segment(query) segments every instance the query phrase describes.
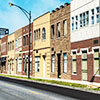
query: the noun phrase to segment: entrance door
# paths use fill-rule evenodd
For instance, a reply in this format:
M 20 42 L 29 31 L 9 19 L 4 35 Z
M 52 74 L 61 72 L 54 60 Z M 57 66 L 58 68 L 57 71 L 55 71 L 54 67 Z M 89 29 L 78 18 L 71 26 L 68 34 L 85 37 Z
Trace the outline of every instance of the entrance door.
M 61 72 L 61 64 L 60 66 L 61 59 L 61 55 L 60 54 L 56 55 L 58 56 L 58 78 L 60 78 Z
M 87 68 L 87 51 L 83 51 L 82 54 L 82 79 L 83 81 L 87 81 L 87 74 L 88 76 L 87 71 L 88 73 Z
M 28 57 L 26 57 L 26 73 L 28 76 Z
M 45 56 L 43 56 L 43 77 L 45 77 Z

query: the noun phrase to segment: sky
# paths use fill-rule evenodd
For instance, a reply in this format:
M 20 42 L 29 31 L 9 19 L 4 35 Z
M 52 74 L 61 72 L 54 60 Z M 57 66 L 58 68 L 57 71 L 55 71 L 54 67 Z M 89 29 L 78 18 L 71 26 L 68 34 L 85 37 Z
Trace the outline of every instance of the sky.
M 9 4 L 9 2 L 13 3 L 20 6 L 26 10 L 29 11 L 33 12 L 32 13 L 32 22 L 33 20 L 34 19 L 45 13 L 49 11 L 55 10 L 58 7 L 60 7 L 60 5 L 63 5 L 68 2 L 69 4 L 70 2 L 70 0 L 0 0 L 0 28 L 8 28 L 9 30 L 9 34 L 13 33 L 14 32 L 18 29 L 27 25 L 29 24 L 27 23 L 29 23 L 27 18 L 21 10 L 16 7 L 12 6 L 14 7 L 10 7 Z

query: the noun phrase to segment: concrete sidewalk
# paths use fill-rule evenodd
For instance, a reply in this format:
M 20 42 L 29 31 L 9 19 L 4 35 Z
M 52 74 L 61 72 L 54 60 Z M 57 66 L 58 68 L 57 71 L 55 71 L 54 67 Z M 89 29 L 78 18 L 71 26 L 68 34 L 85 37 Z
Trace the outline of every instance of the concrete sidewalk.
M 89 88 L 100 88 L 100 83 L 92 82 L 85 81 L 71 80 L 62 79 L 54 78 L 48 78 L 36 77 L 32 77 L 31 75 L 31 78 L 41 79 L 50 80 L 60 81 L 64 82 L 75 83 L 85 85 L 89 86 L 87 87 Z M 12 76 L 16 76 L 27 77 L 26 75 L 17 75 L 13 74 Z M 5 75 L 12 75 L 10 74 L 6 74 L 2 73 Z

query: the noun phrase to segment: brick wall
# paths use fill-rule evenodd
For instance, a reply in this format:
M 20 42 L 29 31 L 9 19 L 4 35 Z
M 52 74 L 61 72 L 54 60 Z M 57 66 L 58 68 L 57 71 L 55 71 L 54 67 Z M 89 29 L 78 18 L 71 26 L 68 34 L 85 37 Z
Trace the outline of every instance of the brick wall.
M 55 54 L 55 71 L 53 74 L 51 71 L 51 78 L 58 78 L 58 62 L 57 64 L 58 60 L 57 55 L 60 54 L 61 56 L 61 60 L 60 65 L 61 69 L 60 67 L 61 71 L 60 70 L 61 75 L 61 78 L 68 79 L 72 78 L 71 77 L 71 72 L 70 57 L 70 47 L 71 49 L 70 40 L 70 12 L 69 14 L 70 10 L 70 5 L 66 3 L 65 6 L 60 6 L 60 8 L 56 8 L 56 11 L 53 10 L 50 17 L 50 22 L 51 26 L 54 25 L 54 39 L 52 39 L 50 40 L 51 44 L 51 55 L 54 54 Z M 63 73 L 63 54 L 66 53 L 67 53 L 67 58 L 68 56 L 67 63 L 68 61 L 67 66 L 67 73 Z M 63 31 L 63 21 L 66 20 L 67 20 L 67 34 L 68 35 L 64 36 Z M 57 38 L 57 23 L 60 22 L 60 38 Z

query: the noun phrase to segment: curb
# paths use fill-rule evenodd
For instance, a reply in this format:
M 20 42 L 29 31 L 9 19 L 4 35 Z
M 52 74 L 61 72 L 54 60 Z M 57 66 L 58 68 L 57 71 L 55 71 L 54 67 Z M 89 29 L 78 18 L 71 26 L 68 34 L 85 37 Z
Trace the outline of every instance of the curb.
M 54 84 L 46 83 L 39 82 L 30 80 L 20 79 L 12 78 L 1 76 L 0 75 L 0 80 L 7 81 L 15 83 L 20 84 L 27 86 L 36 88 L 44 90 L 49 91 L 63 95 L 71 97 L 76 98 L 83 100 L 100 100 L 100 92 L 96 92 L 86 91 L 85 89 L 81 89 L 72 87 L 64 86 Z

